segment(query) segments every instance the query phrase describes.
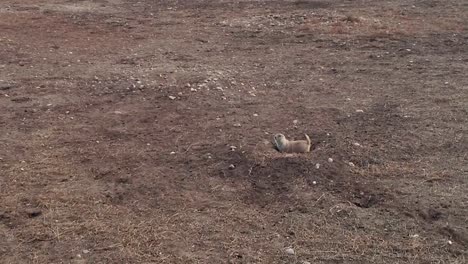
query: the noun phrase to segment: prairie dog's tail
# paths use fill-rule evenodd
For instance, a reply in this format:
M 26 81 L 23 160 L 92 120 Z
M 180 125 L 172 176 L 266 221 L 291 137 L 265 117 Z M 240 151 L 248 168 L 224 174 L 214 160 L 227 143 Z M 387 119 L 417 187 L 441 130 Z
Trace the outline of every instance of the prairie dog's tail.
M 309 146 L 311 145 L 311 141 L 308 135 L 306 134 L 304 134 L 307 142 Z

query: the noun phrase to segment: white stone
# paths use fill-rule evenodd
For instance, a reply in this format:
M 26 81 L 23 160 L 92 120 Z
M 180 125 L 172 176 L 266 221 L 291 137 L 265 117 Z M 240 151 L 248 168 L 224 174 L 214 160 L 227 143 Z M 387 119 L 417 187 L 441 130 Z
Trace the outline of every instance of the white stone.
M 295 253 L 294 249 L 290 247 L 289 247 L 285 249 L 285 252 L 290 255 L 294 255 Z

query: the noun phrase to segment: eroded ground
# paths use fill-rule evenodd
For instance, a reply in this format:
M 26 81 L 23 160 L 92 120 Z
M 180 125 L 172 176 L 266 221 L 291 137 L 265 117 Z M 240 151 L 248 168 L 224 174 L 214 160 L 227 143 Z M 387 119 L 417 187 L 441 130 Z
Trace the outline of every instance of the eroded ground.
M 468 242 L 468 44 L 468 6 L 466 1 L 344 1 L 208 1 L 127 1 L 3 0 L 0 7 L 0 263 L 304 263 L 466 263 Z M 274 133 L 280 132 L 297 139 L 309 133 L 314 144 L 312 153 L 304 155 L 280 155 L 269 144 Z M 294 256 L 285 252 L 287 246 L 295 250 Z

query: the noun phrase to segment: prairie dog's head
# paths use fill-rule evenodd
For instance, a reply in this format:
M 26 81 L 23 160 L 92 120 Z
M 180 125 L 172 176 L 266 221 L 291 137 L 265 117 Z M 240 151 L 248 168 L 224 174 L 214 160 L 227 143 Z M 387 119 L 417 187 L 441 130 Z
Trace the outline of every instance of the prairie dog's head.
M 288 140 L 286 138 L 283 134 L 275 134 L 274 139 L 276 147 L 281 151 L 287 144 Z

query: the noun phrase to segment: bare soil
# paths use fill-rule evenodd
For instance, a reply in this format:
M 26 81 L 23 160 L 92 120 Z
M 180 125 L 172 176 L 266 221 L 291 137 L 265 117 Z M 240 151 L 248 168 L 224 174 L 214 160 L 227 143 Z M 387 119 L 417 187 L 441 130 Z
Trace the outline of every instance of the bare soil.
M 225 0 L 161 1 L 2 0 L 0 4 L 0 263 L 441 263 L 468 263 L 468 3 L 464 0 L 397 0 L 393 1 L 337 0 L 231 1 Z M 274 133 L 284 133 L 288 138 L 301 139 L 306 132 L 314 141 L 311 154 L 279 154 L 271 145 Z M 284 251 L 291 246 L 296 254 Z

